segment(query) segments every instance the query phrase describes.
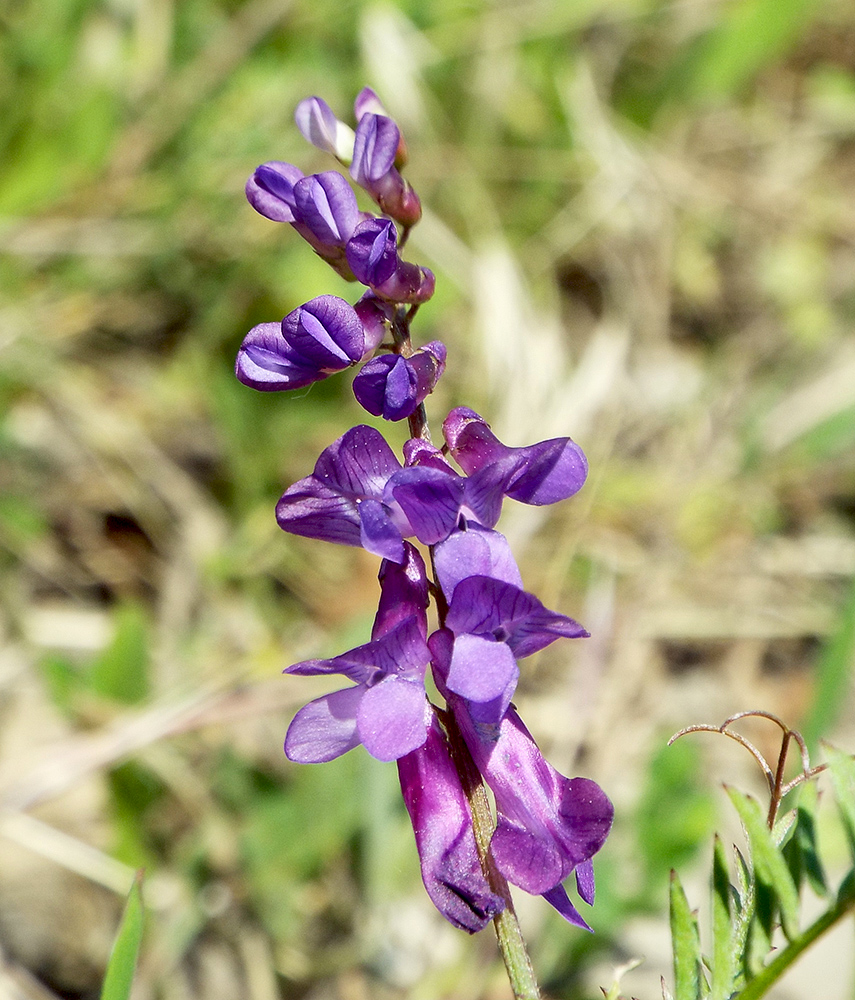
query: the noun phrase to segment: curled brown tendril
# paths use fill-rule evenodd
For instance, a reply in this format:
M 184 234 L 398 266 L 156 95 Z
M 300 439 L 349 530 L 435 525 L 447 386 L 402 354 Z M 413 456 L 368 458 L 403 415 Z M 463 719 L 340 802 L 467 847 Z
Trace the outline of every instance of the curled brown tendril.
M 767 822 L 769 829 L 773 828 L 780 804 L 784 797 L 797 786 L 815 777 L 828 767 L 825 763 L 811 768 L 808 752 L 803 738 L 799 732 L 788 727 L 780 718 L 769 712 L 761 710 L 747 710 L 731 716 L 720 725 L 696 724 L 680 730 L 668 740 L 669 746 L 684 735 L 696 732 L 716 732 L 734 740 L 750 752 L 761 768 L 769 784 L 770 800 Z M 729 728 L 734 722 L 747 717 L 767 718 L 782 730 L 781 746 L 774 770 L 758 749 L 745 737 Z M 799 748 L 802 766 L 801 772 L 785 784 L 783 778 L 791 741 L 795 741 Z

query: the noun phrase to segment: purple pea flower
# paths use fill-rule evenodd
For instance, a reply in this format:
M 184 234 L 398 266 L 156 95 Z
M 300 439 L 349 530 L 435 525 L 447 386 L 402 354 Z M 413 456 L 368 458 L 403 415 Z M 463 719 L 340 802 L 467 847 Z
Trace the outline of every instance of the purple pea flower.
M 422 213 L 420 199 L 401 175 L 395 165 L 401 140 L 400 131 L 394 121 L 386 116 L 367 111 L 360 117 L 356 131 L 350 173 L 354 180 L 367 191 L 385 213 L 408 228 L 418 222 Z
M 456 525 L 465 491 L 465 481 L 450 470 L 417 467 L 403 468 L 378 430 L 358 424 L 321 453 L 311 475 L 292 485 L 281 497 L 276 510 L 279 526 L 291 533 L 364 548 L 368 551 L 399 563 L 404 559 L 404 537 L 416 536 L 423 544 L 432 545 L 448 536 Z
M 465 407 L 458 407 L 450 412 L 443 424 L 443 431 L 450 453 L 470 477 L 491 466 L 494 476 L 503 479 L 503 492 L 514 500 L 533 505 L 550 504 L 572 496 L 582 487 L 587 475 L 587 461 L 581 449 L 570 438 L 556 438 L 525 447 L 510 447 L 501 443 L 492 432 L 488 423 L 474 411 Z
M 332 155 L 345 165 L 349 165 L 353 157 L 354 133 L 350 127 L 338 120 L 326 102 L 315 95 L 301 101 L 295 110 L 295 121 L 304 138 L 318 148 Z
M 397 303 L 418 304 L 426 301 L 433 295 L 436 279 L 430 270 L 401 260 L 398 251 L 397 234 L 394 224 L 388 219 L 373 218 L 359 224 L 345 247 L 347 262 L 357 280 L 367 285 L 380 297 Z
M 440 341 L 432 341 L 409 357 L 398 355 L 384 355 L 374 358 L 365 365 L 353 381 L 353 391 L 357 400 L 369 413 L 394 421 L 409 417 L 433 390 L 445 368 L 446 348 Z
M 288 314 L 280 323 L 265 323 L 255 327 L 246 335 L 237 355 L 235 374 L 242 383 L 263 391 L 270 391 L 301 388 L 370 357 L 378 343 L 378 334 L 382 335 L 375 325 L 367 329 L 356 310 L 343 300 L 333 295 L 323 295 L 314 299 Z
M 425 695 L 424 674 L 431 655 L 426 643 L 427 584 L 423 560 L 412 546 L 407 544 L 404 564 L 384 562 L 380 574 L 382 597 L 370 642 L 331 659 L 302 661 L 284 671 L 296 675 L 343 674 L 357 685 L 327 694 L 309 703 L 295 715 L 286 735 L 285 752 L 289 759 L 300 764 L 330 761 L 361 743 L 372 756 L 383 761 L 396 760 L 423 745 L 433 716 Z
M 500 723 L 513 695 L 519 675 L 517 661 L 542 649 L 560 637 L 576 638 L 589 635 L 585 629 L 569 617 L 547 609 L 536 597 L 522 589 L 519 573 L 506 541 L 500 533 L 473 528 L 455 532 L 435 548 L 435 562 L 438 582 L 449 604 L 444 624 L 454 639 L 439 647 L 447 655 L 440 668 L 444 684 L 449 691 L 467 700 L 473 715 L 482 727 L 495 727 Z
M 404 801 L 412 822 L 419 854 L 423 881 L 429 896 L 441 914 L 455 926 L 471 933 L 479 931 L 504 908 L 504 901 L 491 891 L 481 867 L 473 831 L 471 813 L 459 776 L 450 756 L 445 738 L 434 716 L 423 746 L 398 759 L 397 764 Z
M 545 759 L 512 706 L 507 709 L 498 729 L 487 732 L 471 714 L 471 704 L 450 693 L 448 701 L 474 762 L 495 796 L 498 823 L 489 847 L 495 864 L 508 881 L 532 894 L 544 896 L 568 921 L 590 930 L 571 902 L 561 884 L 575 870 L 578 894 L 589 904 L 594 900 L 594 880 L 590 859 L 603 845 L 611 827 L 614 812 L 610 801 L 594 781 L 580 777 L 569 779 L 557 772 Z M 442 691 L 444 666 L 449 657 L 449 634 L 439 631 L 429 637 L 437 681 Z

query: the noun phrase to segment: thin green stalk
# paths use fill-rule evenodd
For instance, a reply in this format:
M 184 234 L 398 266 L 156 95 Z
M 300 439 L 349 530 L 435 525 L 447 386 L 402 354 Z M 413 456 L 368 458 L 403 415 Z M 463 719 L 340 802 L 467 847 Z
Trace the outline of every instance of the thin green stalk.
M 841 890 L 837 902 L 794 940 L 738 994 L 738 1000 L 759 1000 L 810 945 L 842 918 L 851 912 L 855 906 L 855 894 L 844 886 Z
M 494 824 L 484 785 L 457 726 L 452 712 L 443 713 L 443 718 L 448 734 L 452 758 L 457 766 L 471 809 L 474 832 L 483 870 L 493 891 L 503 899 L 506 908 L 493 921 L 499 948 L 503 959 L 515 1000 L 540 1000 L 541 995 L 513 905 L 507 881 L 493 863 L 489 850 Z

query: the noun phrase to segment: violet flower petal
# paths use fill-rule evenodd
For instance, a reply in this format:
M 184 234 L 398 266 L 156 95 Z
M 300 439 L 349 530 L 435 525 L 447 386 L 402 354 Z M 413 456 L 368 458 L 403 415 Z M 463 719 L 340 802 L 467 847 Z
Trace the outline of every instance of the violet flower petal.
M 238 379 L 244 384 L 261 391 L 277 391 L 301 388 L 328 377 L 328 373 L 322 371 L 290 346 L 283 336 L 281 323 L 264 323 L 255 327 L 245 336 L 236 359 L 235 372 Z
M 293 190 L 296 207 L 301 222 L 308 227 L 316 238 L 323 243 L 343 246 L 351 237 L 362 217 L 352 188 L 346 179 L 336 171 L 329 171 L 305 177 L 296 182 Z
M 597 784 L 586 778 L 565 778 L 549 765 L 514 710 L 510 708 L 492 740 L 483 738 L 461 699 L 452 698 L 452 707 L 464 738 L 476 765 L 494 793 L 500 821 L 490 850 L 499 869 L 514 884 L 535 895 L 547 892 L 569 875 L 576 866 L 591 858 L 605 842 L 613 819 L 613 807 Z M 436 650 L 431 636 L 430 648 Z
M 426 739 L 431 713 L 425 694 L 424 684 L 391 674 L 366 691 L 360 703 L 357 715 L 357 727 L 361 741 L 368 752 L 378 760 L 387 761 L 396 760 L 423 745 Z
M 578 864 L 575 870 L 575 875 L 577 890 L 581 898 L 589 905 L 593 905 L 595 898 L 595 882 L 593 864 L 592 860 L 589 859 Z
M 463 480 L 452 472 L 446 472 L 433 468 L 419 466 L 406 468 L 394 473 L 387 482 L 384 492 L 384 498 L 387 503 L 395 502 L 400 506 L 415 535 L 423 544 L 432 545 L 447 537 L 455 527 L 464 493 Z
M 542 893 L 543 898 L 553 906 L 558 912 L 563 917 L 571 924 L 585 930 L 593 932 L 592 928 L 588 925 L 570 900 L 563 886 L 559 884 L 552 889 Z
M 353 154 L 354 132 L 349 126 L 338 120 L 326 102 L 316 96 L 312 96 L 301 101 L 295 110 L 295 122 L 305 139 L 318 148 L 334 156 L 344 163 L 349 164 Z
M 355 135 L 353 158 L 350 168 L 351 175 L 356 182 L 370 191 L 372 186 L 382 179 L 393 169 L 400 138 L 400 131 L 393 120 L 385 116 L 366 112 L 359 119 Z
M 457 771 L 450 757 L 445 738 L 434 718 L 428 731 L 425 745 L 398 760 L 398 769 L 404 801 L 412 822 L 419 854 L 423 882 L 430 898 L 441 914 L 456 927 L 474 933 L 484 928 L 489 921 L 504 909 L 503 900 L 492 892 L 482 871 L 473 832 L 471 814 Z
M 434 560 L 438 582 L 447 600 L 451 600 L 456 586 L 461 580 L 471 576 L 484 576 L 500 580 L 522 589 L 522 578 L 506 538 L 500 533 L 473 523 L 466 526 L 465 530 L 455 531 L 435 547 Z
M 508 687 L 515 687 L 519 672 L 516 661 L 509 647 L 505 644 L 474 635 L 465 634 L 455 636 L 449 671 L 446 680 L 449 689 L 462 697 L 475 702 L 491 702 L 502 697 Z
M 258 166 L 246 183 L 246 196 L 249 202 L 258 213 L 273 221 L 294 223 L 298 221 L 294 191 L 294 186 L 304 175 L 296 166 L 280 161 L 271 161 Z
M 327 694 L 304 706 L 294 717 L 287 732 L 285 742 L 285 752 L 288 759 L 296 763 L 319 763 L 333 760 L 359 744 L 356 719 L 358 708 L 366 689 L 362 685 Z
M 425 564 L 418 550 L 408 542 L 404 542 L 404 558 L 401 563 L 384 559 L 379 571 L 381 594 L 372 630 L 372 639 L 376 640 L 408 618 L 415 618 L 418 624 L 421 637 L 425 638 L 427 631 L 427 610 L 429 603 L 429 589 Z
M 457 635 L 468 633 L 491 636 L 507 643 L 517 658 L 523 658 L 544 648 L 560 637 L 576 638 L 589 635 L 585 629 L 572 619 L 544 607 L 535 596 L 503 581 L 481 576 L 469 576 L 458 583 L 454 590 L 445 624 Z
M 364 329 L 357 313 L 345 300 L 333 295 L 322 295 L 311 300 L 290 313 L 282 320 L 282 335 L 289 345 L 310 364 L 325 372 L 339 371 L 361 360 L 365 349 L 365 338 Z
M 360 546 L 371 553 L 396 562 L 402 562 L 404 558 L 403 538 L 400 531 L 390 519 L 386 510 L 379 501 L 368 498 L 358 502 L 358 513 L 360 521 Z
M 359 224 L 347 241 L 346 250 L 347 261 L 357 280 L 372 287 L 380 286 L 394 274 L 400 263 L 397 246 L 397 233 L 391 220 L 375 218 Z

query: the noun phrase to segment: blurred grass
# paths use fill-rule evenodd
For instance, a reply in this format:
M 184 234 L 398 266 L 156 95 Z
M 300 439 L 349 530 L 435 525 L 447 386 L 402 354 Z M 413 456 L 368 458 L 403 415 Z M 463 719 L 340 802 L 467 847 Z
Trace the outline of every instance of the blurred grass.
M 295 132 L 293 105 L 319 92 L 343 118 L 360 87 L 372 84 L 405 127 L 412 157 L 408 173 L 428 211 L 412 238 L 413 257 L 437 270 L 438 296 L 419 313 L 416 335 L 448 342 L 450 369 L 429 408 L 434 425 L 459 402 L 481 409 L 511 444 L 569 432 L 586 447 L 593 473 L 583 494 L 560 510 L 506 512 L 528 588 L 586 623 L 594 639 L 529 660 L 519 696 L 530 726 L 564 772 L 591 774 L 615 797 L 619 824 L 598 866 L 601 887 L 591 938 L 571 932 L 536 901 L 521 900 L 522 915 L 551 997 L 589 997 L 613 980 L 610 966 L 644 950 L 649 960 L 625 989 L 652 996 L 671 961 L 642 936 L 652 910 L 665 928 L 665 873 L 710 842 L 711 801 L 701 784 L 721 778 L 721 764 L 660 749 L 663 732 L 760 706 L 852 746 L 850 579 L 855 569 L 855 211 L 855 14 L 845 0 L 588 0 L 578 3 L 411 0 L 394 4 L 293 0 L 18 0 L 0 7 L 0 625 L 4 735 L 0 744 L 0 812 L 34 796 L 50 823 L 97 852 L 84 870 L 69 842 L 42 861 L 36 844 L 0 851 L 0 950 L 15 975 L 33 974 L 63 996 L 96 996 L 114 920 L 96 881 L 114 888 L 140 863 L 149 869 L 152 916 L 138 977 L 140 997 L 489 997 L 506 995 L 488 934 L 470 942 L 439 923 L 424 896 L 394 774 L 355 754 L 331 766 L 291 768 L 280 751 L 289 715 L 323 688 L 277 678 L 283 665 L 365 641 L 376 595 L 374 559 L 279 533 L 271 509 L 282 489 L 308 472 L 321 448 L 361 419 L 345 375 L 291 398 L 253 393 L 232 378 L 233 357 L 245 330 L 324 292 L 354 296 L 290 231 L 255 216 L 243 199 L 244 179 L 264 159 L 291 159 L 307 171 L 331 166 Z M 70 906 L 87 915 L 71 940 L 61 931 Z

